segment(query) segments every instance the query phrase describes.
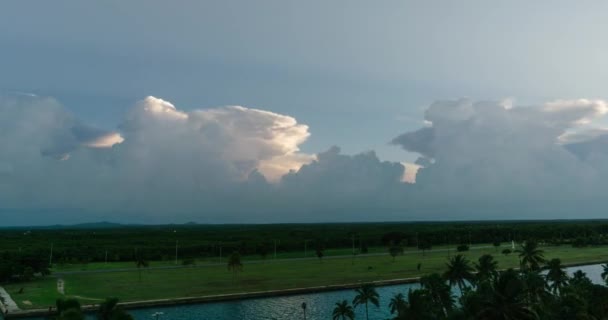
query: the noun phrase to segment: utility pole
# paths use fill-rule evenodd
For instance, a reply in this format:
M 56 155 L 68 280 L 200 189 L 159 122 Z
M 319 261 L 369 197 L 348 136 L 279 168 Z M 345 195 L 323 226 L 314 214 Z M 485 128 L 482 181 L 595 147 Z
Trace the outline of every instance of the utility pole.
M 176 240 L 175 251 L 175 265 L 179 264 L 178 263 L 178 240 Z
M 220 244 L 219 259 L 221 264 L 222 258 L 222 244 Z
M 353 233 L 352 238 L 352 253 L 354 256 L 355 252 L 355 236 Z
M 274 259 L 278 258 L 277 257 L 277 240 L 275 239 L 273 239 L 274 245 Z
M 52 267 L 52 263 L 53 251 L 53 245 L 54 245 L 52 242 L 51 247 L 49 261 L 49 267 Z M 20 250 L 21 252 L 21 247 Z

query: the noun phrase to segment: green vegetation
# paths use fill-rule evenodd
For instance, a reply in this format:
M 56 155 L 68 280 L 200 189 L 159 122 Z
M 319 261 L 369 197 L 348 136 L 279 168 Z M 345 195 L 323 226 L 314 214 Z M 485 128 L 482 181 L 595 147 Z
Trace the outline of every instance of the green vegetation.
M 479 320 L 514 320 L 608 319 L 608 287 L 592 283 L 580 269 L 569 278 L 558 258 L 551 259 L 546 265 L 541 266 L 545 252 L 537 246 L 534 241 L 526 241 L 519 252 L 519 256 L 522 260 L 522 268 L 518 270 L 510 268 L 503 271 L 496 271 L 498 266 L 491 255 L 483 254 L 475 265 L 477 273 L 473 273 L 472 262 L 460 254 L 450 259 L 443 277 L 436 272 L 421 278 L 419 289 L 410 289 L 406 300 L 403 293 L 397 293 L 387 302 L 394 320 L 474 319 Z M 352 301 L 354 305 L 366 303 L 374 294 L 374 288 L 368 284 L 356 290 L 357 297 Z M 457 298 L 447 284 L 458 285 L 461 293 Z M 335 320 L 338 311 L 346 305 L 346 301 L 337 303 L 333 314 Z M 546 274 L 541 273 L 542 267 L 548 270 Z M 373 304 L 385 303 L 376 299 Z M 608 271 L 608 265 L 604 265 L 604 269 Z
M 235 280 L 231 270 L 227 270 L 227 258 L 225 264 L 193 267 L 180 267 L 176 269 L 153 269 L 152 267 L 142 271 L 142 281 L 138 279 L 138 269 L 131 263 L 132 271 L 100 273 L 72 274 L 60 275 L 65 282 L 65 296 L 79 299 L 83 304 L 98 303 L 108 296 L 120 295 L 122 300 L 127 301 L 198 296 L 257 291 L 320 286 L 422 276 L 426 274 L 445 272 L 449 253 L 453 258 L 453 254 L 446 251 L 428 251 L 425 256 L 418 252 L 403 255 L 395 263 L 387 253 L 375 256 L 363 255 L 357 256 L 353 261 L 350 255 L 343 258 L 325 258 L 322 264 L 312 257 L 307 260 L 271 260 L 257 263 L 242 261 L 243 269 Z M 56 279 L 49 277 L 26 283 L 12 283 L 4 286 L 22 309 L 46 307 L 54 304 L 55 299 L 61 296 L 57 291 Z M 560 258 L 563 264 L 608 261 L 608 252 L 607 247 L 574 248 L 569 246 L 543 247 L 544 255 L 547 259 Z M 519 258 L 517 254 L 505 255 L 493 255 L 500 268 L 519 267 Z M 492 246 L 482 249 L 473 249 L 461 254 L 471 261 L 477 261 L 483 254 L 494 254 L 496 250 Z M 420 262 L 422 267 L 419 272 L 416 267 Z M 18 293 L 22 287 L 24 293 Z
M 128 227 L 108 229 L 3 229 L 0 236 L 0 281 L 22 309 L 47 308 L 55 304 L 56 298 L 75 298 L 83 304 L 100 303 L 107 297 L 118 295 L 125 301 L 186 297 L 358 283 L 425 276 L 434 273 L 442 275 L 466 292 L 474 270 L 486 279 L 496 279 L 497 268 L 520 268 L 534 272 L 543 267 L 548 267 L 552 278 L 551 294 L 559 294 L 570 282 L 558 271 L 562 264 L 608 262 L 608 221 L 557 221 L 552 222 L 503 222 L 312 224 L 292 225 L 199 225 Z M 451 299 L 440 296 L 442 285 L 438 279 L 424 277 L 427 287 L 434 290 L 437 299 Z M 514 252 L 510 249 L 512 239 L 518 243 L 532 234 L 537 241 L 528 241 Z M 57 283 L 60 277 L 64 282 L 64 293 L 59 293 Z M 424 299 L 419 293 L 412 293 L 411 299 Z M 447 315 L 450 304 L 443 304 L 443 313 Z M 446 272 L 446 263 L 451 271 Z
M 294 224 L 256 225 L 199 225 L 129 226 L 106 228 L 62 228 L 0 229 L 0 253 L 30 254 L 49 258 L 53 246 L 52 262 L 55 267 L 77 265 L 95 269 L 103 266 L 105 262 L 124 262 L 132 265 L 136 255 L 150 262 L 163 261 L 167 264 L 175 264 L 176 246 L 179 259 L 193 258 L 202 261 L 217 261 L 220 255 L 238 251 L 244 259 L 275 258 L 275 244 L 277 258 L 290 258 L 303 257 L 306 242 L 312 242 L 324 248 L 324 256 L 360 253 L 386 252 L 386 248 L 392 244 L 399 244 L 411 250 L 428 250 L 442 246 L 454 248 L 459 244 L 475 245 L 509 243 L 513 240 L 518 243 L 526 239 L 535 239 L 543 243 L 555 245 L 565 244 L 580 247 L 608 244 L 608 221 L 603 220 L 583 221 L 524 221 L 461 222 L 375 223 Z

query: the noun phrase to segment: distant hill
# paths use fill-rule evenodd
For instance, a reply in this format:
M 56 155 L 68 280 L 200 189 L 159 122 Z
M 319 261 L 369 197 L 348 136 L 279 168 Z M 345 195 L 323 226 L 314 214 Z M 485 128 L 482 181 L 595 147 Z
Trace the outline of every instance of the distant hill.
M 0 227 L 0 229 L 106 229 L 126 227 L 135 225 L 128 225 L 117 223 L 115 223 L 104 221 L 101 222 L 81 223 L 82 224 L 65 225 L 59 224 L 55 225 L 41 226 L 16 226 Z
M 115 223 L 104 221 L 100 222 L 83 223 L 79 224 L 72 225 L 68 226 L 71 227 L 79 229 L 96 229 L 115 228 L 125 226 L 125 225 L 119 223 Z M 67 226 L 63 226 L 61 227 L 65 227 Z

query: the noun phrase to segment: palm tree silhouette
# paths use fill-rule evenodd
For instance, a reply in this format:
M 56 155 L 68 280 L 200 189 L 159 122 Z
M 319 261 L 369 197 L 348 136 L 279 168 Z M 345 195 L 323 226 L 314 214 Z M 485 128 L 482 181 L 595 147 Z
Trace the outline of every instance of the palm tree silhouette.
M 425 276 L 420 279 L 420 283 L 423 289 L 427 291 L 428 295 L 434 304 L 440 306 L 443 315 L 447 317 L 449 311 L 452 310 L 454 303 L 454 299 L 451 292 L 450 286 L 446 284 L 446 282 L 438 273 L 435 273 Z
M 142 278 L 141 276 L 142 268 L 147 268 L 149 267 L 149 263 L 141 257 L 138 257 L 136 261 L 136 267 L 138 268 L 139 280 L 141 283 Z
M 539 270 L 541 264 L 545 262 L 544 255 L 544 251 L 538 248 L 538 244 L 534 241 L 526 241 L 517 251 L 521 260 L 521 264 L 522 268 L 527 268 L 533 270 Z
M 428 290 L 424 289 L 411 290 L 411 288 L 408 293 L 408 298 L 406 303 L 405 301 L 404 307 L 400 310 L 398 316 L 394 319 L 409 319 L 434 319 L 441 318 L 444 314 L 435 313 L 436 309 L 434 308 L 432 299 L 430 298 Z
M 365 305 L 366 315 L 366 319 L 369 320 L 368 304 L 371 303 L 377 307 L 379 306 L 379 296 L 373 285 L 369 284 L 365 284 L 360 288 L 356 289 L 356 294 L 357 294 L 353 300 L 354 307 L 357 307 L 359 305 Z
M 492 280 L 491 291 L 483 297 L 480 310 L 475 319 L 490 320 L 503 320 L 519 319 L 524 320 L 531 319 L 535 319 L 536 315 L 528 306 L 526 299 L 525 283 L 519 276 L 515 270 L 509 269 Z
M 467 286 L 467 282 L 472 282 L 474 278 L 473 272 L 474 270 L 471 266 L 469 261 L 463 255 L 459 254 L 448 260 L 450 261 L 446 264 L 447 268 L 446 272 L 444 274 L 444 278 L 449 281 L 450 286 L 457 285 L 462 293 Z
M 394 295 L 391 299 L 389 303 L 389 306 L 391 314 L 399 314 L 403 313 L 403 311 L 407 306 L 407 302 L 406 302 L 403 293 L 399 293 Z
M 235 251 L 231 255 L 228 260 L 227 267 L 229 271 L 232 271 L 233 275 L 233 281 L 236 279 L 237 273 L 243 270 L 243 265 L 241 261 L 241 258 L 239 253 Z
M 562 265 L 560 259 L 555 258 L 555 259 L 550 260 L 547 264 L 548 271 L 546 275 L 546 279 L 552 283 L 548 286 L 554 294 L 560 293 L 564 286 L 566 286 L 569 278 Z
M 344 320 L 348 319 L 353 320 L 355 317 L 354 311 L 353 307 L 348 304 L 347 300 L 343 300 L 342 302 L 339 302 L 334 305 L 336 305 L 333 311 L 333 315 L 332 320 Z
M 478 259 L 478 263 L 475 264 L 475 268 L 477 272 L 476 277 L 478 283 L 489 280 L 495 276 L 497 272 L 497 267 L 498 263 L 494 259 L 492 255 L 488 254 L 484 254 Z

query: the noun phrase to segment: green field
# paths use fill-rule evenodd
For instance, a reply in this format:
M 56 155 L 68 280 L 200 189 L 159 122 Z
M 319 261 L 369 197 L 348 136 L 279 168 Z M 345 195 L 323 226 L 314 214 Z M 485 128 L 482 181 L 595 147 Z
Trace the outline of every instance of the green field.
M 193 268 L 187 267 L 176 269 L 154 269 L 143 271 L 141 282 L 137 271 L 113 272 L 63 275 L 66 296 L 79 298 L 83 304 L 94 303 L 106 297 L 115 296 L 124 301 L 200 296 L 218 294 L 319 286 L 401 278 L 415 277 L 434 272 L 444 272 L 448 252 L 428 252 L 425 257 L 419 252 L 407 254 L 398 257 L 394 263 L 388 255 L 376 256 L 360 256 L 355 259 L 347 258 L 326 258 L 321 262 L 317 260 L 269 260 L 264 263 L 255 263 L 244 260 L 244 270 L 234 278 L 224 265 L 216 265 Z M 56 298 L 61 296 L 56 289 L 56 278 L 51 277 L 30 283 L 6 285 L 5 287 L 22 309 L 47 307 L 53 304 Z M 546 258 L 559 258 L 566 264 L 608 261 L 608 246 L 577 248 L 569 246 L 544 247 Z M 469 259 L 475 260 L 482 254 L 489 253 L 495 256 L 501 268 L 518 267 L 518 257 L 514 254 L 505 257 L 492 248 L 474 250 L 464 253 Z M 422 265 L 421 272 L 416 271 L 418 262 Z M 24 293 L 16 293 L 23 287 Z

